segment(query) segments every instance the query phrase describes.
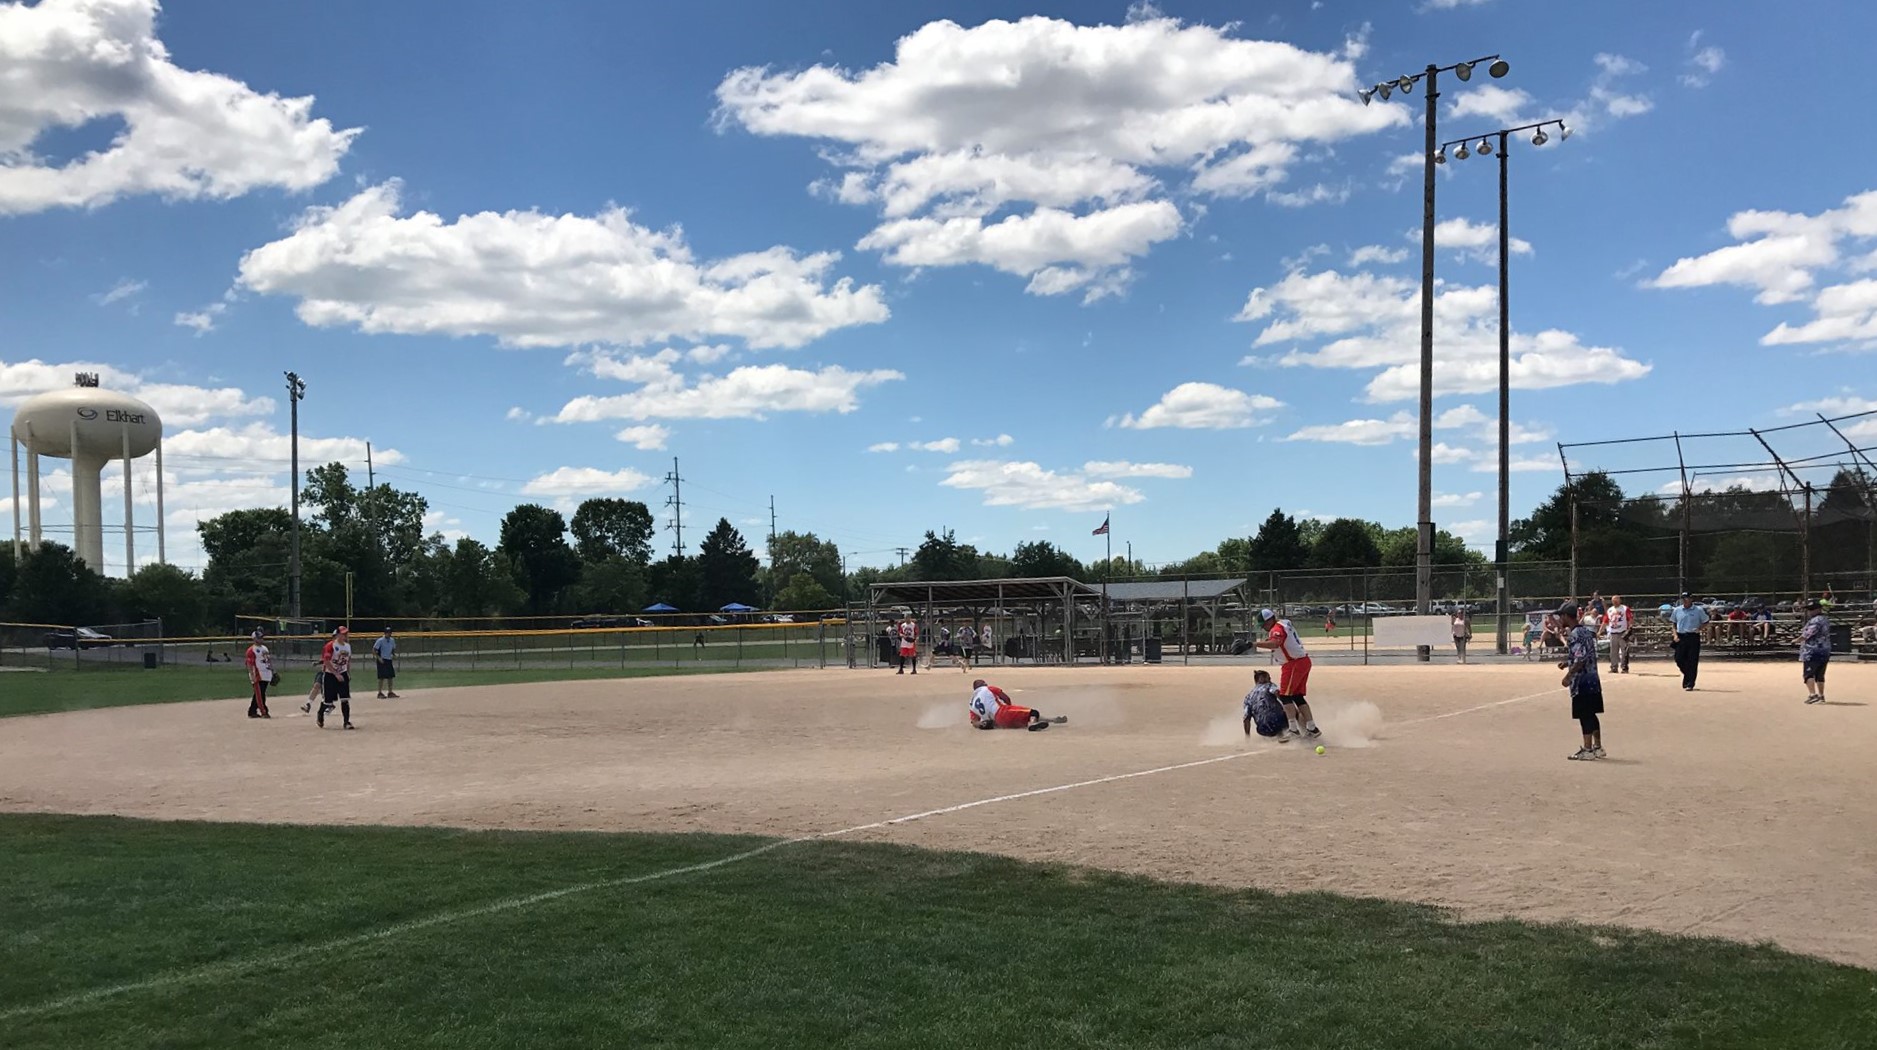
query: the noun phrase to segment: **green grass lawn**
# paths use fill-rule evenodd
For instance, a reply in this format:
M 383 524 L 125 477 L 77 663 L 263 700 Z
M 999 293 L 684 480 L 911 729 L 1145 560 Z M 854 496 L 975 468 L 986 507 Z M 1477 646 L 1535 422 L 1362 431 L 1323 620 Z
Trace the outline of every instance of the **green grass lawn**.
M 0 675 L 0 717 L 142 704 L 217 699 L 243 700 L 247 695 L 247 681 L 241 664 L 166 666 L 151 671 L 135 666 L 93 666 L 81 671 L 17 672 Z M 620 667 L 616 662 L 597 662 L 589 665 L 528 667 L 520 669 L 480 670 L 442 669 L 400 676 L 408 689 L 576 680 L 633 678 L 680 674 L 723 673 L 737 668 L 649 666 Z M 284 699 L 303 698 L 312 681 L 309 670 L 290 673 L 275 693 Z M 354 692 L 369 696 L 375 685 L 355 667 Z M 361 672 L 370 675 L 369 665 Z
M 733 855 L 758 842 L 714 837 L 236 826 L 17 815 L 0 823 L 0 1042 L 9 1047 L 639 1047 L 1070 1047 L 1863 1048 L 1877 1029 L 1877 974 L 1755 947 L 1619 931 L 1453 922 L 1430 908 L 1314 895 L 1288 897 L 1187 886 L 989 857 L 846 843 L 791 845 L 718 869 L 630 885 L 616 881 Z M 574 885 L 601 887 L 443 922 L 430 919 Z

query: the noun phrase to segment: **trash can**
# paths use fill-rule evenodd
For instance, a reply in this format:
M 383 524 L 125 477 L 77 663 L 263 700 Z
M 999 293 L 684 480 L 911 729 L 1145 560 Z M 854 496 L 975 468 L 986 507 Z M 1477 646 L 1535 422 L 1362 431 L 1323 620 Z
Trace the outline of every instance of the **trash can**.
M 1831 650 L 1835 654 L 1851 654 L 1853 645 L 1851 624 L 1832 624 L 1830 635 Z
M 1163 640 L 1156 636 L 1144 639 L 1144 662 L 1150 664 L 1160 664 L 1163 660 Z
M 152 650 L 146 650 L 143 654 L 143 668 L 153 670 L 158 667 L 158 654 Z

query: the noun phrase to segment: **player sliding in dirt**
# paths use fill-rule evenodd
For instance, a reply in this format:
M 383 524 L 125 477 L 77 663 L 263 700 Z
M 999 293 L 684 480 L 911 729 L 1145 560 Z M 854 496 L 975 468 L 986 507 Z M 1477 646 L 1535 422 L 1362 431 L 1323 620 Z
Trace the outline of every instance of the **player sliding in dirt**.
M 1038 710 L 1016 705 L 1002 689 L 989 685 L 982 678 L 973 681 L 973 693 L 969 705 L 969 719 L 972 726 L 979 729 L 1011 728 L 1038 731 L 1047 729 L 1049 725 L 1067 723 L 1067 716 L 1045 718 Z

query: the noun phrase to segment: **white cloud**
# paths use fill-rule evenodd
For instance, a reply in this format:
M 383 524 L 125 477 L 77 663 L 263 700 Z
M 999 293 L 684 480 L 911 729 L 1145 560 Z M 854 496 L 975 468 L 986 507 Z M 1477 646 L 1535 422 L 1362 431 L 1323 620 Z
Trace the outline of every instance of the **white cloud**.
M 1603 114 L 1614 118 L 1624 118 L 1643 114 L 1653 110 L 1653 101 L 1646 95 L 1629 93 L 1618 88 L 1620 80 L 1646 72 L 1647 67 L 1641 63 L 1623 56 L 1609 53 L 1599 53 L 1593 57 L 1599 72 L 1590 89 L 1588 100 L 1580 105 L 1571 124 L 1579 128 Z
M 785 70 L 752 67 L 735 70 L 718 85 L 718 127 L 832 143 L 822 154 L 838 170 L 813 188 L 820 197 L 878 208 L 884 223 L 860 242 L 897 266 L 985 265 L 1026 278 L 1033 295 L 1081 292 L 1086 300 L 1121 290 L 1132 261 L 1180 231 L 1184 222 L 1172 201 L 1185 193 L 1243 197 L 1279 186 L 1300 161 L 1299 145 L 1331 142 L 1407 123 L 1396 107 L 1364 107 L 1353 97 L 1355 60 L 1366 48 L 1366 29 L 1352 36 L 1340 53 L 1310 52 L 1282 42 L 1235 39 L 1231 27 L 1193 26 L 1139 6 L 1124 25 L 1083 26 L 1042 16 L 964 27 L 949 21 L 932 21 L 899 40 L 892 60 L 860 71 L 825 65 Z
M 1384 402 L 1419 396 L 1419 282 L 1361 272 L 1346 275 L 1333 270 L 1316 273 L 1291 273 L 1271 286 L 1253 290 L 1237 319 L 1265 323 L 1253 346 L 1291 345 L 1292 349 L 1272 357 L 1247 357 L 1246 362 L 1295 367 L 1381 369 L 1365 390 L 1367 401 Z M 1435 294 L 1435 320 L 1442 342 L 1435 366 L 1435 395 L 1479 393 L 1498 387 L 1497 290 L 1491 286 L 1441 285 Z M 1615 383 L 1642 377 L 1651 369 L 1611 348 L 1582 345 L 1575 334 L 1558 330 L 1511 334 L 1511 386 L 1525 390 L 1585 383 Z M 1299 343 L 1317 343 L 1314 349 L 1300 348 Z
M 1082 472 L 1090 477 L 1107 478 L 1145 478 L 1184 479 L 1192 476 L 1194 470 L 1189 466 L 1165 463 L 1136 463 L 1125 461 L 1090 461 L 1083 464 Z
M 1404 261 L 1408 255 L 1408 248 L 1388 247 L 1377 245 L 1367 245 L 1355 249 L 1349 256 L 1348 263 L 1352 268 L 1372 263 L 1395 264 Z
M 520 492 L 525 495 L 552 497 L 594 496 L 635 491 L 654 481 L 650 476 L 629 467 L 610 472 L 594 467 L 563 467 L 538 475 L 524 484 Z
M 1786 406 L 1780 410 L 1782 415 L 1811 415 L 1815 413 L 1833 417 L 1877 411 L 1877 398 L 1867 398 L 1855 395 L 1851 390 L 1845 389 L 1838 395 L 1801 402 Z
M 1685 61 L 1685 71 L 1678 79 L 1683 86 L 1696 89 L 1706 87 L 1725 65 L 1726 57 L 1723 49 L 1716 46 L 1701 46 L 1702 31 L 1697 30 L 1691 36 L 1687 45 L 1687 57 Z
M 1420 8 L 1421 12 L 1440 10 L 1451 10 L 1465 7 L 1482 6 L 1491 0 L 1425 0 Z
M 1157 402 L 1136 416 L 1130 413 L 1109 422 L 1124 428 L 1139 429 L 1171 428 L 1188 429 L 1232 429 L 1250 427 L 1266 421 L 1260 414 L 1282 406 L 1282 402 L 1263 394 L 1251 394 L 1209 383 L 1189 382 L 1174 387 Z
M 857 409 L 859 390 L 905 377 L 891 370 L 851 371 L 834 365 L 811 371 L 776 365 L 739 367 L 724 375 L 681 376 L 672 366 L 679 355 L 669 349 L 651 357 L 636 356 L 622 359 L 602 354 L 588 358 L 595 374 L 643 384 L 638 391 L 618 395 L 578 397 L 566 403 L 553 419 L 561 423 L 615 420 L 765 418 L 773 412 L 848 413 Z
M 1417 435 L 1418 427 L 1413 417 L 1406 413 L 1399 413 L 1389 419 L 1357 419 L 1335 424 L 1305 426 L 1290 434 L 1285 441 L 1311 441 L 1369 446 L 1389 444 L 1398 439 L 1406 439 Z
M 1863 345 L 1877 341 L 1877 281 L 1862 279 L 1817 288 L 1817 274 L 1835 270 L 1858 272 L 1871 268 L 1872 258 L 1843 259 L 1846 247 L 1858 250 L 1877 236 L 1877 191 L 1866 191 L 1847 198 L 1840 207 L 1813 214 L 1748 210 L 1729 217 L 1728 232 L 1737 242 L 1698 256 L 1680 258 L 1648 284 L 1657 288 L 1687 288 L 1729 284 L 1757 289 L 1756 301 L 1767 306 L 1808 300 L 1814 311 L 1815 320 L 1798 326 L 1782 322 L 1762 338 L 1762 344 L 1847 343 Z
M 248 462 L 280 468 L 281 474 L 291 457 L 291 437 L 264 423 L 253 423 L 243 426 L 184 430 L 164 437 L 166 464 L 181 470 L 193 458 L 213 465 L 200 468 L 209 471 L 224 469 L 220 464 L 233 466 Z M 350 437 L 323 438 L 302 432 L 298 441 L 301 465 L 335 462 L 363 465 L 367 458 L 366 439 Z M 374 446 L 371 456 L 377 465 L 395 465 L 405 461 L 404 454 L 397 449 Z
M 177 312 L 172 320 L 175 325 L 193 329 L 198 336 L 215 330 L 219 318 L 226 312 L 227 306 L 224 301 L 206 305 L 202 310 Z
M 1437 222 L 1435 229 L 1435 243 L 1438 248 L 1456 250 L 1462 257 L 1486 264 L 1497 264 L 1498 227 L 1496 223 L 1475 223 L 1462 217 Z M 1513 256 L 1532 254 L 1533 248 L 1529 242 L 1517 237 L 1511 237 L 1508 242 Z M 1422 235 L 1421 229 L 1407 230 L 1406 238 L 1418 243 Z
M 688 348 L 683 355 L 693 362 L 706 365 L 718 363 L 732 354 L 732 348 L 726 345 L 718 344 L 716 345 L 701 345 Z
M 665 450 L 671 431 L 666 427 L 655 424 L 629 426 L 616 432 L 614 436 L 616 440 L 631 444 L 637 449 L 643 451 Z
M 1015 439 L 1009 434 L 1001 433 L 994 438 L 982 439 L 972 439 L 970 443 L 977 447 L 1007 447 L 1013 444 Z
M 868 446 L 867 451 L 871 453 L 888 453 L 897 451 L 902 446 L 897 442 L 892 442 L 881 442 Z
M 1031 461 L 972 460 L 953 463 L 946 468 L 947 475 L 939 484 L 951 488 L 982 491 L 984 506 L 1013 506 L 1028 509 L 1051 509 L 1077 511 L 1093 510 L 1142 502 L 1146 497 L 1137 490 L 1110 480 L 1096 480 L 1080 473 L 1050 471 Z
M 1477 458 L 1478 454 L 1473 450 L 1449 445 L 1443 442 L 1436 442 L 1432 448 L 1431 461 L 1435 464 L 1451 464 L 1468 462 Z M 1413 452 L 1414 457 L 1418 458 L 1419 451 L 1417 447 Z
M 277 410 L 271 397 L 254 397 L 237 388 L 211 388 L 155 381 L 144 375 L 101 364 L 81 361 L 54 363 L 33 359 L 22 362 L 0 361 L 0 406 L 15 406 L 34 394 L 71 387 L 77 372 L 97 373 L 102 387 L 139 398 L 155 409 L 168 427 L 194 427 L 213 419 L 232 419 L 268 415 Z
M 1497 123 L 1502 127 L 1529 122 L 1532 97 L 1522 89 L 1508 88 L 1492 83 L 1469 85 L 1458 97 L 1449 114 L 1450 118 L 1480 117 Z
M 1127 260 L 1146 253 L 1156 243 L 1177 237 L 1183 225 L 1178 209 L 1168 201 L 1142 201 L 1080 215 L 1042 206 L 1027 215 L 1007 217 L 989 225 L 977 216 L 889 220 L 865 236 L 857 247 L 882 251 L 890 264 L 920 267 L 980 263 L 1030 279 L 1029 291 L 1048 296 L 1085 288 L 1095 297 L 1118 289 L 1112 278 L 1124 275 Z
M 1269 202 L 1285 207 L 1300 208 L 1322 203 L 1335 204 L 1345 203 L 1351 195 L 1351 188 L 1346 184 L 1339 187 L 1332 187 L 1322 183 L 1317 183 L 1307 189 L 1293 192 L 1272 190 L 1265 195 Z
M 505 412 L 505 418 L 510 421 L 517 422 L 531 422 L 534 418 L 532 413 L 518 406 L 512 406 Z
M 1555 455 L 1549 456 L 1509 457 L 1508 468 L 1511 473 L 1530 472 L 1562 472 L 1563 468 L 1561 461 Z M 1477 473 L 1497 473 L 1498 467 L 1496 454 L 1481 453 L 1476 456 L 1472 470 Z
M 5 69 L 7 88 L 0 97 L 0 201 L 0 214 L 22 214 L 60 207 L 98 207 L 129 195 L 155 194 L 170 199 L 231 198 L 265 186 L 304 191 L 333 177 L 357 130 L 336 131 L 326 118 L 311 118 L 311 97 L 287 99 L 259 92 L 228 76 L 179 68 L 155 34 L 156 0 L 44 0 L 36 5 L 0 4 L 0 69 Z M 35 155 L 31 149 L 48 131 L 117 120 L 122 126 L 107 146 L 64 163 Z
M 1433 419 L 1433 427 L 1439 429 L 1452 429 L 1480 425 L 1491 421 L 1473 405 L 1462 405 L 1438 413 Z
M 711 261 L 695 259 L 680 229 L 656 231 L 635 224 L 627 211 L 613 206 L 594 216 L 549 215 L 536 211 L 485 212 L 449 220 L 425 211 L 401 217 L 400 184 L 395 180 L 364 189 L 341 205 L 309 209 L 287 237 L 250 251 L 240 262 L 240 287 L 297 298 L 299 319 L 315 327 L 354 326 L 367 333 L 490 335 L 509 347 L 557 347 L 596 343 L 634 346 L 665 339 L 737 338 L 754 347 L 796 347 L 840 328 L 883 322 L 889 313 L 878 286 L 856 286 L 848 277 L 829 281 L 837 253 L 800 254 L 782 246 Z
M 1482 492 L 1471 492 L 1462 494 L 1452 493 L 1437 493 L 1433 496 L 1432 503 L 1433 507 L 1470 507 L 1484 497 Z
M 91 296 L 92 300 L 100 306 L 106 306 L 133 297 L 147 288 L 149 282 L 141 280 L 132 280 L 127 278 L 120 280 L 110 289 L 102 293 L 97 293 Z

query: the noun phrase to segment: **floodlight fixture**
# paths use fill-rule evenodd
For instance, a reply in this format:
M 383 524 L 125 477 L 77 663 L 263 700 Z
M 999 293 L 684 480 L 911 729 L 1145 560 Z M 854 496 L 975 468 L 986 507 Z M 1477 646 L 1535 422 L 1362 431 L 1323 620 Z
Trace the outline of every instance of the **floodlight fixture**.
M 1434 157 L 1435 164 L 1446 164 L 1447 158 L 1444 146 L 1443 148 L 1437 151 Z
M 1473 67 L 1473 63 L 1463 62 L 1455 65 L 1454 70 L 1459 79 L 1464 82 L 1469 81 Z
M 1483 137 L 1476 148 L 1476 152 L 1483 156 L 1488 156 L 1492 154 L 1493 148 L 1491 141 Z
M 1544 130 L 1540 127 L 1533 136 L 1532 141 L 1533 146 L 1542 146 L 1548 141 L 1548 137 Z
M 1469 150 L 1466 142 L 1461 142 L 1455 153 L 1456 159 L 1464 160 L 1470 158 L 1472 154 Z
M 1364 89 L 1357 92 L 1359 98 L 1365 106 L 1370 105 L 1374 94 L 1374 89 Z
M 1383 101 L 1389 100 L 1393 87 L 1390 83 L 1384 83 L 1379 85 L 1375 89 Z
M 1509 71 L 1509 63 L 1502 59 L 1493 61 L 1488 70 L 1491 77 L 1495 78 L 1503 78 Z
M 1411 93 L 1415 82 L 1415 78 L 1409 75 L 1403 75 L 1395 82 L 1397 90 L 1404 94 Z

